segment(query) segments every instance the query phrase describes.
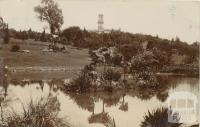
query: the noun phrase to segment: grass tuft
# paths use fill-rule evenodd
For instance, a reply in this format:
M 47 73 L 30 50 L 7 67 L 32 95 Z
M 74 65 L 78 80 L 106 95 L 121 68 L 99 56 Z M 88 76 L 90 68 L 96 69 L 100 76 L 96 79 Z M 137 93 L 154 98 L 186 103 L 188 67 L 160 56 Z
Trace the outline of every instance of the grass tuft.
M 70 127 L 68 123 L 62 118 L 59 118 L 58 114 L 60 110 L 60 104 L 57 98 L 50 95 L 46 98 L 42 98 L 38 101 L 35 104 L 32 98 L 30 102 L 27 105 L 23 104 L 23 111 L 21 114 L 17 113 L 14 111 L 11 112 L 5 120 L 6 126 L 7 127 Z

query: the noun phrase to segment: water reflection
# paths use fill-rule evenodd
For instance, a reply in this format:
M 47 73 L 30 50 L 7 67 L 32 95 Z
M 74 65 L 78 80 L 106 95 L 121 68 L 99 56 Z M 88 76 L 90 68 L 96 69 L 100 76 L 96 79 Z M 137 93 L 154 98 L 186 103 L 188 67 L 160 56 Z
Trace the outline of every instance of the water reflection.
M 4 114 L 4 109 L 7 105 L 5 104 L 9 101 L 14 101 L 14 99 L 9 100 L 8 97 L 12 99 L 11 95 L 15 95 L 19 98 L 23 98 L 30 95 L 29 89 L 34 94 L 38 96 L 42 96 L 44 94 L 57 94 L 58 98 L 63 104 L 62 110 L 61 108 L 62 113 L 70 117 L 74 124 L 79 123 L 80 126 L 85 127 L 109 126 L 113 127 L 118 126 L 122 127 L 124 126 L 128 127 L 132 127 L 132 125 L 139 127 L 144 115 L 148 110 L 164 105 L 164 103 L 170 94 L 174 91 L 183 90 L 198 94 L 198 79 L 196 78 L 177 77 L 167 76 L 160 76 L 158 79 L 161 84 L 159 87 L 150 89 L 142 88 L 135 88 L 131 90 L 123 90 L 111 92 L 106 92 L 84 93 L 73 93 L 67 92 L 62 89 L 63 81 L 62 79 L 53 79 L 48 81 L 40 80 L 30 80 L 26 79 L 22 80 L 11 79 L 5 79 L 3 84 L 1 86 L 0 96 L 1 116 L 2 121 Z M 81 115 L 75 116 L 76 112 Z M 70 113 L 72 109 L 74 113 Z M 73 107 L 67 107 L 71 105 Z M 20 95 L 20 97 L 17 96 Z
M 122 98 L 122 101 L 120 105 L 119 109 L 126 112 L 127 110 L 128 112 L 128 102 L 125 102 L 125 98 L 124 100 L 125 95 L 125 93 Z
M 72 93 L 68 94 L 71 99 L 74 100 L 75 103 L 81 108 L 85 110 L 89 110 L 87 111 L 92 112 L 94 111 L 94 104 L 95 106 L 94 102 L 96 101 L 94 97 L 89 94 L 83 94 Z
M 115 123 L 114 118 L 112 120 L 111 116 L 109 116 L 108 112 L 100 112 L 102 113 L 93 114 L 90 116 L 88 120 L 90 124 L 94 123 L 98 123 L 102 124 L 107 127 L 116 127 Z

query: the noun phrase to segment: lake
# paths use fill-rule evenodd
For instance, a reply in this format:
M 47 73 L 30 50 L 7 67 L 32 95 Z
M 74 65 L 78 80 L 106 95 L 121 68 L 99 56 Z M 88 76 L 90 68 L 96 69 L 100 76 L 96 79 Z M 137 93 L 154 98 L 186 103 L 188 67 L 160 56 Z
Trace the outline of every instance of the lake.
M 176 92 L 189 92 L 195 95 L 198 95 L 198 89 L 199 79 L 195 78 L 175 76 L 163 76 L 161 82 L 161 88 L 157 91 L 142 89 L 124 90 L 115 91 L 111 93 L 107 92 L 83 93 L 84 94 L 77 93 L 73 93 L 65 92 L 56 87 L 56 85 L 49 85 L 49 82 L 44 80 L 38 82 L 36 81 L 29 84 L 16 84 L 10 83 L 1 87 L 1 96 L 5 98 L 3 103 L 4 117 L 11 108 L 18 111 L 22 111 L 22 103 L 29 103 L 31 98 L 34 100 L 38 100 L 42 97 L 48 96 L 50 94 L 58 97 L 60 104 L 60 110 L 59 115 L 63 117 L 72 125 L 76 127 L 105 127 L 109 123 L 115 123 L 116 127 L 140 127 L 141 122 L 145 114 L 150 110 L 158 108 L 163 106 L 167 106 L 167 100 L 169 96 Z

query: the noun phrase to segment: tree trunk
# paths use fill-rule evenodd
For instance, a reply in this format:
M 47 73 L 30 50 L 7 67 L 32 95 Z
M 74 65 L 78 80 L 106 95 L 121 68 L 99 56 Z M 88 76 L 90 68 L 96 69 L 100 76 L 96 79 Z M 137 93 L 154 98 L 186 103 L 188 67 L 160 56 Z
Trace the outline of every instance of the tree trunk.
M 4 121 L 3 116 L 3 108 L 1 103 L 0 102 L 1 112 L 1 121 L 3 122 Z
M 50 24 L 50 30 L 51 34 L 54 34 L 55 33 L 55 29 L 54 25 Z
M 104 108 L 104 99 L 103 102 L 103 113 L 105 111 Z

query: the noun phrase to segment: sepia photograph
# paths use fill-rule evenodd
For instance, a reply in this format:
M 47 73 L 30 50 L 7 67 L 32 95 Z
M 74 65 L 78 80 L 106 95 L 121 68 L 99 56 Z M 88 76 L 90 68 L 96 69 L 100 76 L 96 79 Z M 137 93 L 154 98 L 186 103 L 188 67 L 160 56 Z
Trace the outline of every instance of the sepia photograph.
M 0 127 L 200 127 L 200 99 L 199 66 L 200 24 L 200 0 L 0 0 Z

